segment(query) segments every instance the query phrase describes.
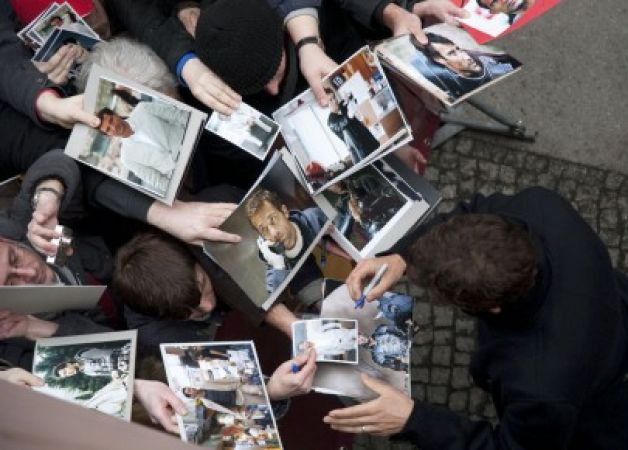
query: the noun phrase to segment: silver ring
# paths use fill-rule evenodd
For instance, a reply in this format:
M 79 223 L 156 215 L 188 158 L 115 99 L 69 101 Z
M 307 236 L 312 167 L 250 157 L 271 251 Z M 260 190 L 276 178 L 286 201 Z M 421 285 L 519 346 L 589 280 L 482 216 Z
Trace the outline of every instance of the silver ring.
M 361 428 L 361 433 L 366 433 L 365 425 L 362 425 Z

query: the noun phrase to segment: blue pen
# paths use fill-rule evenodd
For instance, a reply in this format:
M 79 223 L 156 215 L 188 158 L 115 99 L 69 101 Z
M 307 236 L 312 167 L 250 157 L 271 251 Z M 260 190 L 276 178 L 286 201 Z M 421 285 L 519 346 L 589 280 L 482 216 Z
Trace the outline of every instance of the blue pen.
M 292 362 L 291 368 L 291 372 L 294 374 L 298 373 L 300 369 L 298 365 L 294 362 Z
M 356 302 L 353 309 L 363 308 L 366 300 L 367 296 L 370 292 L 381 280 L 389 265 L 385 263 L 379 268 L 375 275 L 363 291 L 362 295 L 360 297 Z

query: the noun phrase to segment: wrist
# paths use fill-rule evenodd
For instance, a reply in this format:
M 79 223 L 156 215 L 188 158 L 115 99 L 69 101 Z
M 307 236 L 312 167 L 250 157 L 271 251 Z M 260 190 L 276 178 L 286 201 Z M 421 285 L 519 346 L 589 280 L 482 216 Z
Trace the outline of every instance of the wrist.
M 177 63 L 176 69 L 176 73 L 178 78 L 181 83 L 187 86 L 189 83 L 190 78 L 200 62 L 196 53 L 192 52 L 188 52 L 181 57 Z
M 165 231 L 165 225 L 170 208 L 166 205 L 162 203 L 157 201 L 153 201 L 148 210 L 146 219 L 147 223 Z M 175 199 L 175 203 L 179 202 Z
M 53 336 L 56 332 L 58 328 L 58 324 L 48 321 L 42 320 L 30 315 L 26 317 L 28 321 L 25 337 L 30 340 L 36 340 L 41 338 L 45 338 Z
M 391 30 L 393 30 L 396 22 L 400 15 L 407 11 L 405 10 L 395 3 L 391 2 L 386 5 L 382 11 L 382 21 L 385 26 Z
M 38 118 L 43 122 L 53 122 L 51 114 L 52 107 L 51 106 L 55 101 L 62 97 L 60 95 L 55 89 L 49 88 L 41 91 L 37 97 L 35 103 L 35 110 Z
M 307 36 L 300 39 L 295 45 L 295 49 L 298 54 L 300 54 L 300 50 L 307 46 L 315 46 L 322 50 L 323 50 L 323 43 L 321 39 L 318 35 L 310 35 L 312 36 Z

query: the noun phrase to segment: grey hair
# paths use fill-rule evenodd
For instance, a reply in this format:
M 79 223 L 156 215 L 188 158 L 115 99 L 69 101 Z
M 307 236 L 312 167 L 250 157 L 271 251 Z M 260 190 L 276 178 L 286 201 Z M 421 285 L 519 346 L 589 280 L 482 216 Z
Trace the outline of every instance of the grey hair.
M 96 64 L 104 68 L 162 93 L 171 94 L 176 85 L 175 80 L 162 59 L 149 47 L 135 40 L 124 37 L 117 37 L 108 41 L 104 41 L 95 45 L 89 54 L 87 59 L 82 65 L 75 82 L 77 88 L 80 92 L 84 92 L 92 65 Z

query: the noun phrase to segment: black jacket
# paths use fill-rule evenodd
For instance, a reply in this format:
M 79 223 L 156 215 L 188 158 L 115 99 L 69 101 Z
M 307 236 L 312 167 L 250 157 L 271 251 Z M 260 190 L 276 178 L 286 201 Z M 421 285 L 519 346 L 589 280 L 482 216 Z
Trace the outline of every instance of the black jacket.
M 595 233 L 565 199 L 544 188 L 532 188 L 513 196 L 495 194 L 488 197 L 477 195 L 468 203 L 462 203 L 453 213 L 438 217 L 395 247 L 400 249 L 432 226 L 454 215 L 477 213 L 498 215 L 527 229 L 537 251 L 538 276 L 534 287 L 525 297 L 504 308 L 499 315 L 485 314 L 480 317 L 478 342 L 470 370 L 476 383 L 491 394 L 498 413 L 499 423 L 495 428 L 485 421 L 473 421 L 442 408 L 417 402 L 403 433 L 423 450 L 436 449 L 621 449 L 628 449 L 628 384 L 626 377 L 628 354 L 628 279 L 613 269 L 607 250 Z
M 32 53 L 16 36 L 12 9 L 7 0 L 0 0 L 0 135 L 0 180 L 25 171 L 46 151 L 64 146 L 68 131 L 42 123 L 37 116 L 35 105 L 37 97 L 43 89 L 55 86 L 47 78 L 36 69 L 31 61 Z

